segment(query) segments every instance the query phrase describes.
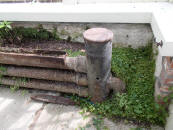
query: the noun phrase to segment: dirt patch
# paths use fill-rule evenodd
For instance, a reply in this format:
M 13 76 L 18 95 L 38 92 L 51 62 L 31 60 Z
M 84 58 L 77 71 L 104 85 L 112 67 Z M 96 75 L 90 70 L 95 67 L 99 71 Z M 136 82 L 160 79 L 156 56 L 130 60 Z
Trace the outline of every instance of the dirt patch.
M 50 41 L 29 41 L 19 44 L 3 44 L 2 47 L 18 48 L 36 49 L 41 49 L 56 50 L 69 50 L 69 49 L 73 51 L 85 50 L 84 45 L 84 43 L 75 43 L 64 41 L 57 41 L 54 40 Z

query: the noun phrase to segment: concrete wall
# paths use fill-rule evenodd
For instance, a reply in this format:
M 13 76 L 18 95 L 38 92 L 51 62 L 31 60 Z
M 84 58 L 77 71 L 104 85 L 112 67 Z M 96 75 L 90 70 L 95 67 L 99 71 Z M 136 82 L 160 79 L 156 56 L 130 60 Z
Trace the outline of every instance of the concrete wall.
M 153 34 L 151 28 L 149 24 L 105 24 L 97 23 L 99 24 L 79 23 L 41 23 L 43 25 L 43 27 L 51 31 L 52 31 L 52 29 L 56 27 L 59 37 L 63 39 L 68 39 L 66 38 L 71 37 L 71 41 L 74 42 L 84 42 L 83 39 L 82 33 L 88 28 L 99 27 L 104 27 L 109 29 L 113 31 L 114 35 L 113 44 L 114 48 L 116 46 L 129 46 L 129 45 L 135 48 L 139 47 L 140 46 L 144 46 L 153 39 Z M 16 26 L 35 27 L 37 27 L 39 23 L 27 22 L 16 22 L 12 24 L 15 26 Z

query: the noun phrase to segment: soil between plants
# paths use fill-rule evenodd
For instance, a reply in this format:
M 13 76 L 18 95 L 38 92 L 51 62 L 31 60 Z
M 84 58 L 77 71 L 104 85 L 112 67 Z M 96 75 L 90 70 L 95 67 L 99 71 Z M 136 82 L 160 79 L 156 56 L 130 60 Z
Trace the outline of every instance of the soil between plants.
M 4 44 L 0 46 L 2 47 L 17 48 L 35 49 L 40 49 L 55 50 L 65 50 L 80 51 L 85 51 L 84 43 L 77 43 L 65 41 L 57 41 L 53 40 L 51 41 L 27 41 L 20 44 Z

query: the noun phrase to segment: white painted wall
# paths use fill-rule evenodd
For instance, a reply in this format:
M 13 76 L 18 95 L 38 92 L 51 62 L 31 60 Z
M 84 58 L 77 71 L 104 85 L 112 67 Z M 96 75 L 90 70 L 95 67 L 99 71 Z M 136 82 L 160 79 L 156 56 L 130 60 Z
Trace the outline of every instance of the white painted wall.
M 129 3 L 144 2 L 166 2 L 173 1 L 173 0 L 63 0 L 63 3 L 66 4 L 89 4 L 104 3 Z
M 167 2 L 170 0 L 77 0 L 78 5 L 79 4 L 88 3 L 113 3 L 120 2 L 118 3 L 126 2 L 124 3 L 130 2 L 128 3 L 135 2 Z

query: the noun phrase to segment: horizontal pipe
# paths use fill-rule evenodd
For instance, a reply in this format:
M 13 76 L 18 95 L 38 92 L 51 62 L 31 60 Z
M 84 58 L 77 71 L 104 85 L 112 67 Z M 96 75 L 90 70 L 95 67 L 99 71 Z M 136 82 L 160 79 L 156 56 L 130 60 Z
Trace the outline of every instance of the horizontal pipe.
M 126 87 L 124 82 L 120 79 L 115 77 L 110 76 L 110 77 L 107 83 L 107 87 L 112 90 L 116 93 L 117 92 L 121 93 L 125 92 Z
M 3 52 L 18 53 L 25 53 L 34 54 L 38 54 L 52 56 L 66 55 L 66 51 L 61 50 L 49 49 L 37 49 L 23 48 L 16 48 L 4 47 L 0 47 L 0 51 Z
M 35 54 L 28 54 L 16 53 L 12 53 L 0 52 L 0 63 L 3 64 L 7 64 L 21 66 L 27 66 L 38 67 L 53 68 L 60 69 L 75 70 L 77 72 L 82 72 L 86 73 L 86 60 L 85 56 L 74 57 L 58 56 L 60 57 L 54 56 L 43 56 Z
M 15 86 L 29 88 L 45 90 L 56 91 L 60 92 L 69 93 L 78 94 L 79 96 L 86 97 L 88 96 L 88 88 L 86 87 L 78 86 L 74 84 L 70 83 L 62 82 L 57 82 L 51 81 L 39 80 L 33 79 L 25 80 L 21 78 L 2 77 L 0 80 L 0 84 L 11 86 Z
M 87 80 L 87 76 L 85 73 L 81 73 L 70 71 L 62 70 L 43 68 L 24 67 L 14 66 L 6 66 L 2 65 L 4 66 L 0 66 L 6 70 L 1 70 L 0 68 L 0 74 L 3 75 L 8 76 L 19 77 L 32 78 L 37 79 L 52 80 L 57 81 L 72 82 L 77 84 L 78 85 L 86 86 L 88 85 Z
M 0 75 L 15 77 L 20 77 L 36 79 L 49 80 L 65 82 L 75 83 L 75 84 L 83 86 L 88 86 L 88 84 L 87 75 L 84 73 L 80 73 L 72 71 L 62 70 L 43 68 L 24 67 L 12 66 L 0 65 L 2 66 L 0 67 L 5 69 L 0 69 Z M 114 77 L 111 76 L 108 81 L 107 83 L 107 87 L 110 89 L 114 90 L 114 92 L 124 92 L 125 90 L 125 86 L 124 82 L 121 79 Z

